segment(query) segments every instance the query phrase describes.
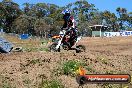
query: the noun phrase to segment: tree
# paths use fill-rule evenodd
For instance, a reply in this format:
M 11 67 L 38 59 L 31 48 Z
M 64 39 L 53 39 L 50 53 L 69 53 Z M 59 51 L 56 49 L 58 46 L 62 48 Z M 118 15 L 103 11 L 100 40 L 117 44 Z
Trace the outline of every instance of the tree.
M 25 33 L 34 34 L 34 25 L 36 18 L 34 17 L 29 16 L 25 15 L 23 15 L 19 16 L 17 19 L 16 18 L 12 24 L 12 32 L 19 33 L 17 34 Z M 18 26 L 18 24 L 19 24 L 19 25 Z
M 60 7 L 54 4 L 48 4 L 48 9 L 50 14 L 54 14 L 59 8 Z
M 30 4 L 29 3 L 25 3 L 23 4 L 24 6 L 24 11 L 23 12 L 27 15 L 30 9 L 29 5 L 30 7 Z
M 90 4 L 87 0 L 78 0 L 73 3 L 70 3 L 62 7 L 57 6 L 56 4 L 44 3 L 38 3 L 34 4 L 26 3 L 22 4 L 24 5 L 23 9 L 20 9 L 18 4 L 9 0 L 2 0 L 4 1 L 0 2 L 0 28 L 4 29 L 6 33 L 7 32 L 26 33 L 28 33 L 34 35 L 42 36 L 43 36 L 47 35 L 47 31 L 49 31 L 55 34 L 59 31 L 63 24 L 63 15 L 61 14 L 62 10 L 67 9 L 65 8 L 71 9 L 73 15 L 77 23 L 76 23 L 78 28 L 79 28 L 81 33 L 85 32 L 83 31 L 85 30 L 89 31 L 89 27 L 90 25 L 101 24 L 105 19 L 106 24 L 114 30 L 111 31 L 118 31 L 120 25 L 120 29 L 124 29 L 122 28 L 124 27 L 130 30 L 131 28 L 132 30 L 132 12 L 127 13 L 127 9 L 119 7 L 116 10 L 119 16 L 116 16 L 115 13 L 110 13 L 112 12 L 105 10 L 107 11 L 102 12 L 97 9 L 96 9 L 94 4 Z
M 118 31 L 118 29 L 116 25 L 117 25 L 117 18 L 115 14 L 110 12 L 111 11 L 107 11 L 107 10 L 103 12 L 102 15 L 103 19 L 105 19 L 107 24 L 107 26 L 112 27 L 113 30 L 111 31 Z
M 2 7 L 2 9 L 0 11 L 1 12 L 0 15 L 1 13 L 0 21 L 1 19 L 0 23 L 1 27 L 6 31 L 4 32 L 11 32 L 12 21 L 13 22 L 18 16 L 19 18 L 19 16 L 21 13 L 21 11 L 18 4 L 13 2 L 10 0 L 4 0 L 0 3 L 0 7 Z
M 41 36 L 41 37 L 45 36 L 46 38 L 47 34 L 47 33 L 50 28 L 50 26 L 46 24 L 44 19 L 42 17 L 41 19 L 37 19 L 34 25 L 34 28 L 37 36 Z
M 86 21 L 82 23 L 80 23 L 82 24 L 78 26 L 78 29 L 79 33 L 83 35 L 84 36 L 91 36 L 91 29 L 89 27 L 89 23 L 90 22 Z
M 127 23 L 128 21 L 128 25 L 132 30 L 132 12 L 129 12 L 128 14 Z
M 66 8 L 71 9 L 72 9 L 72 7 L 73 3 L 68 3 L 70 4 L 66 5 Z
M 128 18 L 127 13 L 127 12 L 126 8 L 124 8 L 118 7 L 116 10 L 119 15 L 118 21 L 119 20 L 120 29 L 123 29 L 123 25 L 126 20 L 127 22 L 127 16 Z

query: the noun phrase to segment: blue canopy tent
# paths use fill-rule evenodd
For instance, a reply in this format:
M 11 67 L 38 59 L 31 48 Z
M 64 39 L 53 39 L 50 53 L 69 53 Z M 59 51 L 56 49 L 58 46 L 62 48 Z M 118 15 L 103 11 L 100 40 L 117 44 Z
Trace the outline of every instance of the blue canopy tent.
M 28 39 L 29 37 L 29 35 L 27 34 L 21 34 L 20 37 L 20 39 Z

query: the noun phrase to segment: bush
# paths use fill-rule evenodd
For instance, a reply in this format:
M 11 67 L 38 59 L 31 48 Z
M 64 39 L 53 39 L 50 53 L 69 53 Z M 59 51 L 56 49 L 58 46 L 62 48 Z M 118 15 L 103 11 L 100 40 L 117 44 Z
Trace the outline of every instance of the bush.
M 63 74 L 68 75 L 75 76 L 76 75 L 76 71 L 80 68 L 79 67 L 84 65 L 84 64 L 78 61 L 73 60 L 69 60 L 69 61 L 63 63 L 62 68 L 63 69 L 61 69 Z
M 67 60 L 69 61 L 65 61 L 58 66 L 60 67 L 57 67 L 57 68 L 53 70 L 54 75 L 57 76 L 64 75 L 68 75 L 74 77 L 78 75 L 79 73 L 79 68 L 82 67 L 85 69 L 86 67 L 86 63 L 84 63 L 80 61 L 72 60 Z

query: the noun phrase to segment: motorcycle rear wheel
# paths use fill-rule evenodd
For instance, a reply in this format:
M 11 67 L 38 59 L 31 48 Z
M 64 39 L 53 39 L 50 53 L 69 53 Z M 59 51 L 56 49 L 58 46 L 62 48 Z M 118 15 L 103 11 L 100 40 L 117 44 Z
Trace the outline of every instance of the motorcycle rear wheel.
M 83 45 L 80 45 L 76 46 L 76 53 L 86 52 L 84 51 L 86 51 L 86 47 Z

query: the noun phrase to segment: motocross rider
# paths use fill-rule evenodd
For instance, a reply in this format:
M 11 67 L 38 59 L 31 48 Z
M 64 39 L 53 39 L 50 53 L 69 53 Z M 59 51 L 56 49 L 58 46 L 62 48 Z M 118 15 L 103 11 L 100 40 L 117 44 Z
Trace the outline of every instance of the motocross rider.
M 77 38 L 77 34 L 78 32 L 76 26 L 75 20 L 73 16 L 71 16 L 71 11 L 68 9 L 67 9 L 62 11 L 64 21 L 63 28 L 62 26 L 61 30 L 59 34 L 61 35 L 65 35 L 68 30 L 72 29 L 74 33 L 75 38 L 75 42 Z M 61 39 L 59 43 L 56 47 L 56 49 L 58 49 L 61 42 Z
M 71 11 L 67 9 L 62 11 L 64 22 L 62 29 L 63 30 L 67 31 L 69 29 L 73 29 L 75 33 L 77 32 L 76 27 L 76 25 L 75 20 L 73 16 L 71 16 Z

